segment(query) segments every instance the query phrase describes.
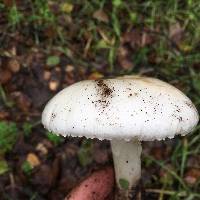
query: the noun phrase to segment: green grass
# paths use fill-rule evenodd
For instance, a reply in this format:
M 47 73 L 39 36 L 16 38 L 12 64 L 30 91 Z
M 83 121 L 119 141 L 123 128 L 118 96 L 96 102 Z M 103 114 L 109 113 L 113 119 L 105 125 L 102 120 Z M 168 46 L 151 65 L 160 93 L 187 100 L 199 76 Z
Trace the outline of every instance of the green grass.
M 24 161 L 21 167 L 23 172 L 27 175 L 30 175 L 32 173 L 33 169 L 29 162 L 28 161 Z
M 194 185 L 193 186 L 185 184 L 184 177 L 185 171 L 187 167 L 187 162 L 190 157 L 190 156 L 199 155 L 200 153 L 200 146 L 199 142 L 200 138 L 199 129 L 200 131 L 200 127 L 199 125 L 196 129 L 196 133 L 194 132 L 189 136 L 183 138 L 177 141 L 178 142 L 175 148 L 172 153 L 171 158 L 168 160 L 159 161 L 152 157 L 153 156 L 146 155 L 144 156 L 144 160 L 145 166 L 150 167 L 154 165 L 156 165 L 160 167 L 166 173 L 164 177 L 159 177 L 161 178 L 155 177 L 155 180 L 159 182 L 158 183 L 162 185 L 162 189 L 147 189 L 147 192 L 159 194 L 160 198 L 158 199 L 163 199 L 163 196 L 167 196 L 169 200 L 178 200 L 183 198 L 184 196 L 184 199 L 192 199 L 196 200 L 196 199 L 200 198 L 199 190 L 200 186 L 200 182 L 198 182 Z
M 64 138 L 61 136 L 56 135 L 56 134 L 49 132 L 47 132 L 46 135 L 49 141 L 50 141 L 56 146 L 60 144 L 60 143 L 64 141 Z

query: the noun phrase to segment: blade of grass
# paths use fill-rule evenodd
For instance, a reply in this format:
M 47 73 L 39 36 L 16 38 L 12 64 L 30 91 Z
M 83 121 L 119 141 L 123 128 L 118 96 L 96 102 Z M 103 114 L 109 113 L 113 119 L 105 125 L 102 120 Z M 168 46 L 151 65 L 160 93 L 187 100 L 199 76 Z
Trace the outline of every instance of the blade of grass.
M 183 139 L 182 152 L 182 157 L 181 164 L 180 173 L 180 177 L 183 178 L 185 167 L 186 162 L 187 158 L 188 146 L 188 142 L 187 138 L 185 138 Z
M 164 163 L 156 160 L 152 157 L 148 155 L 145 155 L 146 157 L 158 165 L 172 175 L 182 186 L 186 191 L 189 191 L 189 189 L 185 184 L 181 177 L 174 171 L 173 171 L 164 165 Z

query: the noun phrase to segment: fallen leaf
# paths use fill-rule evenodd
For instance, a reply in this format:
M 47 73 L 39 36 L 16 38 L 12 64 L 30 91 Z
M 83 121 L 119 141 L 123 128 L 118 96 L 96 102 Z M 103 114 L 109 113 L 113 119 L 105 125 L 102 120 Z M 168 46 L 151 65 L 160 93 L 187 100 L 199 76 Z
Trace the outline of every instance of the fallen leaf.
M 120 58 L 119 56 L 118 60 L 122 68 L 128 70 L 128 69 L 132 69 L 134 67 L 134 63 L 127 58 Z
M 12 72 L 15 73 L 17 73 L 20 69 L 20 64 L 17 59 L 13 58 L 9 60 L 7 64 L 8 69 Z
M 9 112 L 4 111 L 0 111 L 0 120 L 5 120 L 6 119 L 10 116 Z
M 74 67 L 73 65 L 68 65 L 65 67 L 65 71 L 69 73 L 73 72 L 75 68 Z
M 192 169 L 189 169 L 186 173 L 184 177 L 185 182 L 190 185 L 194 185 L 196 183 L 200 180 L 200 169 L 194 168 L 190 168 Z
M 90 80 L 95 80 L 103 78 L 103 74 L 102 74 L 99 72 L 94 72 L 92 73 L 88 76 L 89 81 Z
M 49 83 L 49 89 L 52 91 L 56 91 L 58 89 L 59 85 L 59 81 L 57 80 L 51 80 Z
M 6 70 L 0 70 L 0 84 L 5 84 L 9 82 L 11 80 L 12 76 L 11 72 L 9 70 L 5 69 Z
M 29 109 L 31 105 L 31 101 L 29 97 L 23 93 L 21 92 L 14 92 L 12 93 L 11 94 L 11 95 L 16 103 L 18 108 L 25 112 L 27 112 Z
M 37 143 L 36 150 L 38 151 L 43 155 L 47 155 L 48 153 L 48 149 L 46 147 L 43 143 L 39 143 L 38 145 Z
M 47 70 L 45 70 L 43 76 L 45 81 L 48 81 L 49 80 L 51 76 L 51 72 Z
M 36 154 L 32 153 L 29 153 L 27 156 L 26 161 L 30 164 L 32 168 L 39 166 L 41 162 L 40 161 Z
M 146 28 L 142 29 L 144 30 L 134 29 L 131 31 L 127 32 L 122 36 L 121 41 L 122 45 L 127 44 L 129 44 L 133 50 L 149 45 L 150 45 L 154 42 L 154 38 L 152 34 L 148 32 L 148 28 L 147 30 L 144 29 Z
M 119 46 L 117 57 L 117 59 L 119 63 L 123 69 L 132 69 L 134 67 L 134 63 L 131 61 L 129 57 L 131 56 L 129 55 L 130 53 L 125 47 L 121 46 L 120 48 Z
M 98 19 L 96 20 L 101 21 L 107 23 L 109 22 L 109 20 L 108 15 L 101 9 L 100 9 L 96 11 L 95 11 L 93 15 L 93 18 Z
M 183 37 L 184 30 L 181 26 L 179 22 L 175 22 L 177 23 L 170 24 L 169 29 L 169 38 L 174 42 L 177 44 L 179 44 L 181 41 Z

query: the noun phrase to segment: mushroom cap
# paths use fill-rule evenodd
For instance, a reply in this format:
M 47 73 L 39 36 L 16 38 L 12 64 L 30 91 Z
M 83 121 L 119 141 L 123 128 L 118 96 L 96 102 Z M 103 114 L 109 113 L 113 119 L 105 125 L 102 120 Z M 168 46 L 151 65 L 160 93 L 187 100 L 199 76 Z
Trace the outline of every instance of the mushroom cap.
M 128 141 L 136 139 L 141 141 L 160 140 L 167 138 L 173 138 L 176 134 L 185 135 L 192 131 L 197 124 L 199 119 L 197 110 L 189 98 L 183 94 L 180 90 L 169 84 L 160 80 L 153 78 L 134 76 L 127 76 L 123 77 L 118 77 L 113 79 L 89 80 L 78 82 L 62 90 L 49 101 L 42 114 L 42 122 L 48 130 L 60 135 L 67 136 L 82 137 L 104 139 L 123 139 Z

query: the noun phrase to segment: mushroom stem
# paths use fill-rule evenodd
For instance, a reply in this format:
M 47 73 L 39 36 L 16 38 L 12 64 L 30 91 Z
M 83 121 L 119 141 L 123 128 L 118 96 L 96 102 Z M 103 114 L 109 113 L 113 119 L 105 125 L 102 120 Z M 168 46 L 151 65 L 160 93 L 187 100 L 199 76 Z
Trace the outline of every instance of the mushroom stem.
M 141 176 L 141 157 L 142 147 L 140 142 L 138 141 L 133 141 L 127 142 L 123 140 L 111 140 L 111 145 L 113 156 L 114 165 L 115 171 L 116 182 L 117 186 L 117 190 L 115 198 L 117 200 L 123 199 L 126 200 L 130 199 L 133 194 L 133 190 Z

